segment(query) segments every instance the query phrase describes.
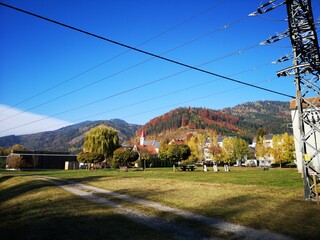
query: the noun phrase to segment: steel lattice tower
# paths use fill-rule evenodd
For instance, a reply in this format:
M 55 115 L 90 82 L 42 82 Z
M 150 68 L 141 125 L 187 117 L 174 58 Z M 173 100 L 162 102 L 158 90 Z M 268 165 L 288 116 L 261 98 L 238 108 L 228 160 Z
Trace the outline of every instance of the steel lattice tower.
M 293 64 L 294 66 L 277 72 L 277 76 L 283 76 L 294 75 L 296 90 L 296 100 L 295 102 L 298 115 L 300 138 L 300 148 L 303 165 L 304 191 L 304 198 L 310 200 L 315 198 L 316 194 L 314 190 L 315 181 L 312 175 L 317 175 L 319 180 L 320 175 L 319 171 L 320 159 L 320 87 L 319 83 L 320 65 L 320 60 L 319 47 L 311 5 L 311 0 L 287 0 L 286 3 L 288 17 L 289 31 L 294 57 Z

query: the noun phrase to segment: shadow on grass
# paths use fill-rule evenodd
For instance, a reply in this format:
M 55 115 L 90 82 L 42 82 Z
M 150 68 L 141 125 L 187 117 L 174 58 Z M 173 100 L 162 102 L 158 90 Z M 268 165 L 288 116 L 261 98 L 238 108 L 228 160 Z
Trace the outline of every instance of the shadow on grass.
M 5 176 L 1 176 L 0 179 L 0 183 L 5 182 L 7 180 L 8 180 L 14 176 L 7 175 Z
M 29 207 L 24 207 L 23 217 L 19 219 L 19 215 L 11 211 L 10 215 L 15 215 L 15 219 L 1 224 L 0 228 L 2 240 L 21 239 L 42 239 L 50 240 L 53 239 L 75 239 L 75 240 L 100 239 L 171 239 L 166 236 L 158 232 L 135 223 L 124 217 L 109 211 L 99 212 L 98 207 L 89 203 L 85 203 L 81 200 L 76 202 L 77 198 L 68 200 L 53 202 L 49 206 L 44 206 L 40 209 L 36 204 L 30 204 Z M 66 208 L 74 208 L 71 211 Z M 64 205 L 68 207 L 60 206 Z
M 301 200 L 301 201 L 288 198 L 280 200 L 275 197 L 271 197 L 252 194 L 248 195 L 242 194 L 242 195 L 231 197 L 212 203 L 211 211 L 209 215 L 239 224 L 245 223 L 245 225 L 256 229 L 267 229 L 273 232 L 278 233 L 298 239 L 319 239 L 320 233 L 318 218 L 320 214 L 320 208 L 315 203 L 311 203 Z M 209 204 L 208 206 L 203 206 L 210 208 Z
M 53 185 L 49 183 L 37 180 L 32 180 L 26 182 L 14 185 L 14 186 L 3 189 L 0 190 L 0 202 L 4 202 L 9 200 L 12 199 L 16 198 L 21 195 L 34 191 L 39 191 L 42 189 L 40 188 L 50 187 Z M 6 179 L 11 179 L 15 177 L 11 176 L 7 176 L 8 178 Z
M 161 239 L 171 239 L 161 233 L 134 222 L 114 212 L 112 208 L 105 207 L 92 203 L 80 198 L 67 193 L 63 190 L 45 182 L 28 179 L 30 180 L 12 187 L 7 188 L 4 192 L 1 192 L 1 197 L 0 214 L 0 231 L 2 240 L 21 239 L 74 239 L 78 240 L 87 239 Z M 10 199 L 14 200 L 10 202 L 3 202 Z

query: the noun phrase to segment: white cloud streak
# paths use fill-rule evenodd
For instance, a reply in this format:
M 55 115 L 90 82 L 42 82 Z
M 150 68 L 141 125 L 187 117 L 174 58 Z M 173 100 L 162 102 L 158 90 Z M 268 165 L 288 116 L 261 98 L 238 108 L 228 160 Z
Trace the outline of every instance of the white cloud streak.
M 55 118 L 51 118 L 47 116 L 43 115 L 36 114 L 28 112 L 24 112 L 20 110 L 15 108 L 11 108 L 5 105 L 0 104 L 0 137 L 10 135 L 17 135 L 30 134 L 45 131 L 50 131 L 70 125 L 74 123 Z M 41 121 L 37 121 L 41 119 Z

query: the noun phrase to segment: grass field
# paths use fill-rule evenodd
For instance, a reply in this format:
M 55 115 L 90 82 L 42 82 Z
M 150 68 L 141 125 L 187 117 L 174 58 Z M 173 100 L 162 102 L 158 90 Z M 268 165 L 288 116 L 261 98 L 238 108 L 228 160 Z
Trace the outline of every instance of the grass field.
M 144 172 L 131 169 L 127 172 L 121 172 L 114 170 L 106 170 L 46 171 L 34 171 L 0 172 L 0 225 L 1 239 L 99 239 L 103 238 L 112 239 L 168 239 L 166 235 L 131 221 L 115 213 L 112 208 L 100 206 L 86 201 L 47 182 L 39 180 L 35 177 L 41 175 L 71 180 L 129 195 L 138 198 L 155 202 L 207 216 L 258 229 L 265 229 L 297 239 L 319 239 L 320 235 L 320 206 L 303 200 L 303 189 L 301 175 L 294 169 L 271 169 L 267 172 L 257 168 L 231 168 L 231 172 L 203 172 L 199 170 L 192 172 L 174 172 L 169 168 L 161 169 L 148 169 Z M 140 207 L 132 206 L 127 203 L 129 208 L 140 208 L 139 211 L 151 212 L 150 214 L 161 215 L 161 213 Z M 232 237 L 213 232 L 221 238 L 228 239 Z M 196 228 L 204 227 L 191 223 Z M 174 216 L 164 216 L 170 218 Z

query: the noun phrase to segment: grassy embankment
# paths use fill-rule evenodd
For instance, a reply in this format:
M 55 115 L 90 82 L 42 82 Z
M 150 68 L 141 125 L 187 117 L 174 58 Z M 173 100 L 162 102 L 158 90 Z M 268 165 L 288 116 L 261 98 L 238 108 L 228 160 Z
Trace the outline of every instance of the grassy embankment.
M 153 230 L 130 221 L 114 212 L 112 208 L 99 206 L 71 194 L 51 184 L 37 179 L 34 175 L 42 175 L 73 180 L 125 194 L 212 217 L 217 217 L 226 221 L 259 229 L 268 229 L 273 232 L 281 233 L 297 239 L 317 239 L 320 235 L 319 223 L 320 207 L 314 203 L 310 203 L 303 200 L 303 190 L 301 176 L 293 169 L 271 169 L 265 172 L 255 168 L 232 168 L 230 172 L 203 172 L 199 170 L 195 172 L 174 172 L 168 169 L 149 169 L 145 172 L 139 171 L 120 172 L 113 170 L 107 170 L 47 171 L 9 172 L 0 172 L 0 233 L 7 239 L 98 239 L 108 236 L 108 239 L 163 239 L 167 237 Z M 176 218 L 152 209 L 148 209 L 128 203 L 123 203 L 129 208 L 133 208 L 167 218 Z M 197 228 L 202 228 L 196 223 L 188 223 Z

